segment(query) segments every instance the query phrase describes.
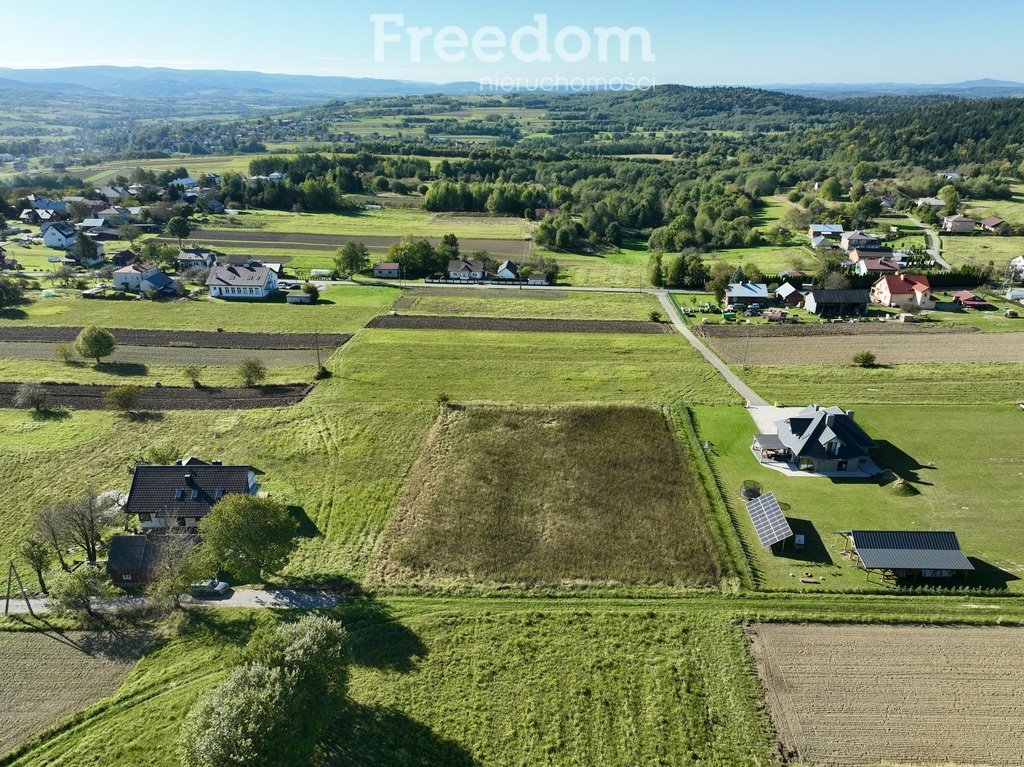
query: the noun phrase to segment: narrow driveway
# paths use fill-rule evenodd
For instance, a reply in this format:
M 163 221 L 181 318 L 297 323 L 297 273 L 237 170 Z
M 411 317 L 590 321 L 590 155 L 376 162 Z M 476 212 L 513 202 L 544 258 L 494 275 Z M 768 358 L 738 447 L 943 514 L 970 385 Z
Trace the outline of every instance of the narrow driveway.
M 675 327 L 700 354 L 724 377 L 727 382 L 745 401 L 747 407 L 762 406 L 767 406 L 770 404 L 757 394 L 738 377 L 732 371 L 726 364 L 705 345 L 696 336 L 686 325 L 678 313 L 675 306 L 666 291 L 649 291 L 656 296 Z
M 229 597 L 221 599 L 194 599 L 190 597 L 183 597 L 182 604 L 186 607 L 241 608 L 274 609 L 300 609 L 304 610 L 325 609 L 336 607 L 345 599 L 344 595 L 329 591 L 284 589 L 239 589 L 231 592 Z M 107 612 L 119 609 L 140 606 L 147 601 L 148 597 L 124 597 L 94 602 L 94 609 L 101 612 Z M 16 615 L 27 615 L 29 611 L 23 598 L 16 598 L 12 595 L 9 606 L 9 613 Z M 34 597 L 30 600 L 33 612 L 37 615 L 44 615 L 50 612 L 47 599 Z
M 923 229 L 931 244 L 927 251 L 931 258 L 941 267 L 948 270 L 952 269 L 951 265 L 941 256 L 941 239 L 937 232 L 932 228 L 926 225 L 909 213 L 905 214 L 909 220 Z

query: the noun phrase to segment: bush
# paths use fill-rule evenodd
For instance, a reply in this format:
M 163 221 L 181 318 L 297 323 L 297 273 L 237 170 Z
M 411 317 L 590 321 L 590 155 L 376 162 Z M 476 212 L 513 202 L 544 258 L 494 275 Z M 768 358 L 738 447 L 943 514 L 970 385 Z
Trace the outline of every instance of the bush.
M 50 395 L 46 388 L 40 384 L 35 382 L 25 382 L 20 385 L 15 393 L 14 404 L 16 408 L 32 409 L 39 413 L 50 410 Z
M 138 387 L 130 384 L 125 384 L 114 387 L 107 392 L 105 396 L 105 401 L 108 407 L 116 411 L 123 413 L 129 413 L 135 410 L 138 405 L 140 394 Z
M 200 376 L 202 371 L 201 367 L 197 365 L 188 365 L 183 370 L 184 375 L 193 387 L 194 388 L 200 388 L 201 386 Z
M 266 379 L 267 373 L 266 365 L 258 358 L 254 357 L 246 357 L 240 363 L 238 369 L 239 376 L 242 380 L 243 386 L 250 388 L 258 385 Z
M 65 343 L 57 343 L 54 348 L 54 355 L 55 359 L 66 364 L 71 364 L 75 359 L 75 353 L 74 348 L 71 344 Z
M 312 302 L 315 303 L 320 299 L 320 293 L 317 287 L 311 283 L 306 282 L 302 287 L 302 291 L 307 295 L 310 296 Z
M 853 357 L 853 363 L 858 366 L 867 368 L 875 366 L 877 358 L 873 352 L 866 350 L 856 352 Z
M 664 320 L 662 313 L 659 311 L 655 310 L 650 312 L 650 321 L 656 323 L 662 323 Z

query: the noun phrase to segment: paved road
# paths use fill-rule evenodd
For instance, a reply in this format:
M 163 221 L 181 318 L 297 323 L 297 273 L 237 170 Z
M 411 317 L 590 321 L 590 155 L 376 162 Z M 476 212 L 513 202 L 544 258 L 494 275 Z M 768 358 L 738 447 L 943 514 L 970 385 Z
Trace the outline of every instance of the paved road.
M 324 609 L 334 607 L 343 602 L 344 596 L 328 591 L 311 591 L 288 589 L 234 589 L 228 598 L 222 599 L 197 600 L 186 597 L 183 601 L 184 606 L 196 606 L 220 608 L 295 609 Z M 97 610 L 104 611 L 140 605 L 146 601 L 146 597 L 127 597 L 105 601 L 96 605 Z M 23 615 L 29 612 L 24 600 L 12 597 L 10 604 L 10 614 Z M 47 600 L 34 597 L 31 601 L 33 611 L 40 615 L 49 613 Z
M 907 218 L 923 229 L 928 237 L 931 244 L 927 251 L 933 260 L 943 268 L 948 270 L 952 268 L 948 262 L 941 256 L 941 239 L 937 232 L 932 228 L 926 225 L 909 213 L 906 213 Z
M 731 369 L 701 341 L 696 336 L 685 324 L 668 295 L 667 291 L 651 291 L 658 299 L 675 327 L 689 342 L 725 379 L 734 390 L 743 397 L 748 407 L 770 405 L 767 401 L 762 398 L 733 373 Z

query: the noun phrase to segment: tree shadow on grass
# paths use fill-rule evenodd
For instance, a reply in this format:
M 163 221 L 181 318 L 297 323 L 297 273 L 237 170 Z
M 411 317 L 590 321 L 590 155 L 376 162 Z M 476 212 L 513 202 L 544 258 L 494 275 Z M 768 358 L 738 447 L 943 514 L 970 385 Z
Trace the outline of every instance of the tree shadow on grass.
M 473 767 L 479 763 L 460 744 L 442 737 L 423 724 L 395 709 L 365 706 L 350 701 L 332 725 L 320 745 L 323 766 L 332 767 L 378 767 L 382 765 L 394 765 L 404 767 Z
M 100 362 L 94 366 L 97 371 L 122 377 L 138 377 L 148 375 L 148 366 L 143 363 L 125 362 Z
M 0 310 L 0 319 L 11 320 L 19 320 L 26 319 L 28 316 L 27 312 L 17 307 L 7 307 Z
M 50 409 L 52 410 L 32 411 L 31 416 L 33 421 L 42 422 L 56 422 L 65 420 L 71 416 L 71 412 L 63 409 Z
M 138 411 L 125 414 L 126 420 L 135 423 L 141 423 L 160 422 L 164 420 L 165 414 L 159 411 Z
M 300 538 L 305 538 L 309 539 L 321 537 L 322 533 L 312 519 L 308 516 L 303 507 L 291 504 L 288 508 L 288 513 L 298 524 L 297 536 Z
M 932 483 L 923 481 L 921 471 L 936 471 L 935 465 L 922 465 L 914 458 L 892 443 L 886 440 L 879 440 L 873 452 L 873 458 L 882 468 L 890 470 L 902 479 L 916 484 L 931 485 Z

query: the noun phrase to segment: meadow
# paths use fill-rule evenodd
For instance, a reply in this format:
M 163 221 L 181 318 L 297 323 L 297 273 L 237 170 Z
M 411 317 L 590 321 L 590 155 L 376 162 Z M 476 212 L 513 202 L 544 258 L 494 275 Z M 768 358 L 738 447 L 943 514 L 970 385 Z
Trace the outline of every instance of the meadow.
M 716 584 L 725 572 L 709 522 L 712 512 L 698 471 L 687 454 L 690 441 L 675 436 L 660 409 L 631 407 L 471 407 L 443 410 L 408 480 L 406 489 L 373 567 L 374 579 L 387 583 L 410 581 L 512 582 L 529 584 L 646 583 L 706 586 Z
M 986 266 L 992 261 L 998 270 L 1002 270 L 1011 259 L 1024 254 L 1024 237 L 985 235 L 978 234 L 973 236 L 942 236 L 942 255 L 953 267 L 964 266 Z
M 662 311 L 656 298 L 647 294 L 624 294 L 620 293 L 592 294 L 578 292 L 489 290 L 485 289 L 468 291 L 460 288 L 413 288 L 404 290 L 394 306 L 402 314 L 485 317 L 530 318 L 543 318 L 577 320 L 625 320 L 648 321 L 652 311 Z

